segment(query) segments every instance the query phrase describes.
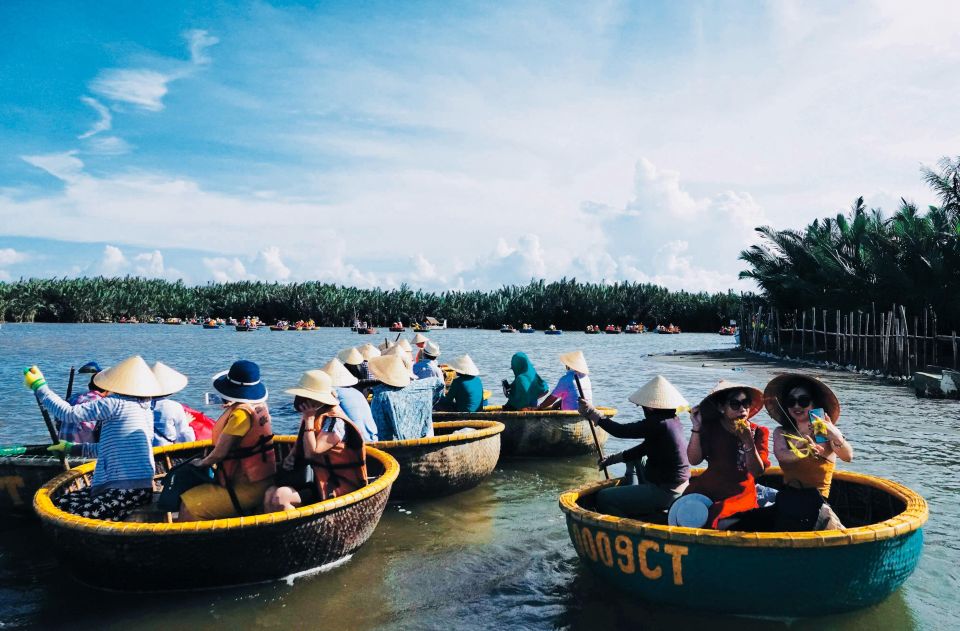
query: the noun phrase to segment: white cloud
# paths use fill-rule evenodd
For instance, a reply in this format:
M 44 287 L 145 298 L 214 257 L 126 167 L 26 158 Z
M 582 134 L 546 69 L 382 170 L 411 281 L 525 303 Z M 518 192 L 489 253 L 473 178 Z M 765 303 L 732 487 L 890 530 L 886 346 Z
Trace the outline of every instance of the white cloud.
M 284 281 L 289 279 L 291 275 L 291 270 L 284 263 L 281 257 L 280 250 L 277 246 L 272 246 L 262 250 L 258 253 L 254 262 L 255 268 L 258 272 L 258 277 L 268 280 L 275 281 Z
M 28 256 L 24 253 L 11 248 L 0 248 L 0 265 L 6 266 L 18 263 L 27 260 Z
M 69 184 L 77 183 L 83 176 L 83 168 L 84 164 L 76 155 L 76 150 L 59 153 L 29 156 L 20 156 L 24 161 L 47 172 L 51 175 Z
M 112 116 L 108 108 L 95 99 L 84 96 L 80 100 L 95 110 L 100 117 L 91 127 L 88 131 L 77 137 L 80 139 L 85 139 L 107 130 L 111 129 L 112 123 Z
M 106 276 L 119 276 L 128 271 L 130 264 L 126 257 L 120 248 L 112 245 L 106 245 L 104 249 L 102 257 L 96 266 L 97 273 Z
M 199 29 L 195 29 L 184 32 L 184 36 L 187 41 L 189 48 L 191 61 L 196 65 L 209 64 L 211 61 L 210 57 L 206 55 L 206 49 L 218 43 L 220 40 L 216 37 L 209 35 L 208 31 Z
M 162 277 L 165 275 L 164 260 L 162 254 L 159 250 L 155 250 L 149 253 L 142 253 L 135 256 L 134 260 L 137 264 L 134 271 L 137 276 L 150 277 Z
M 211 275 L 214 281 L 219 282 L 231 282 L 243 280 L 251 280 L 254 278 L 247 271 L 243 263 L 236 257 L 215 257 L 211 258 L 203 258 L 202 261 L 205 267 Z
M 129 144 L 124 140 L 115 136 L 97 136 L 87 140 L 87 152 L 98 155 L 122 155 L 130 152 L 131 148 Z

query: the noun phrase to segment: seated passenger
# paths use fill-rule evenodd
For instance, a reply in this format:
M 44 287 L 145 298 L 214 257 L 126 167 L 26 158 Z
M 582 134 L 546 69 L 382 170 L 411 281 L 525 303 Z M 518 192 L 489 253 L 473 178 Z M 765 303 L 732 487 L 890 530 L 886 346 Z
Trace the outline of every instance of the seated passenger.
M 702 402 L 691 411 L 692 432 L 687 451 L 690 465 L 697 465 L 706 460 L 709 465 L 704 473 L 691 479 L 684 495 L 694 493 L 704 495 L 713 502 L 707 517 L 707 526 L 713 528 L 723 527 L 720 521 L 740 512 L 758 508 L 756 480 L 769 465 L 769 429 L 749 421 L 763 406 L 761 390 L 748 386 L 721 380 Z
M 224 410 L 214 426 L 212 434 L 213 449 L 207 456 L 194 460 L 195 466 L 202 468 L 217 465 L 216 484 L 201 484 L 185 492 L 181 497 L 180 521 L 207 520 L 253 514 L 261 510 L 265 491 L 272 485 L 276 469 L 271 417 L 266 403 L 268 392 L 261 380 L 259 366 L 252 361 L 238 360 L 227 371 L 214 376 L 213 387 L 225 401 Z
M 440 354 L 440 350 L 439 346 L 432 342 L 427 342 L 422 351 L 421 359 L 414 364 L 413 369 L 414 374 L 419 378 L 437 377 L 444 380 L 444 375 L 438 364 L 438 358 Z
M 361 369 L 364 375 L 365 376 L 360 377 L 361 380 L 370 380 L 375 379 L 369 369 L 369 362 L 372 358 L 381 356 L 379 349 L 370 343 L 366 343 L 357 349 L 361 354 L 364 359 Z
M 547 384 L 538 374 L 526 354 L 522 352 L 514 353 L 511 362 L 511 369 L 516 377 L 512 383 L 504 382 L 504 389 L 509 401 L 503 406 L 503 410 L 519 410 L 536 408 L 538 400 L 549 392 Z
M 61 419 L 56 418 L 59 439 L 76 443 L 93 443 L 97 441 L 96 434 L 96 428 L 99 418 L 75 423 L 65 422 Z M 94 384 L 94 377 L 102 371 L 96 361 L 91 361 L 81 367 L 77 372 L 82 375 L 91 374 L 87 391 L 74 394 L 68 399 L 68 403 L 73 406 L 79 405 L 105 397 L 110 394 Z
M 360 391 L 352 387 L 358 383 L 357 378 L 353 375 L 335 358 L 326 364 L 321 370 L 329 376 L 341 409 L 344 413 L 361 431 L 364 441 L 371 442 L 378 440 L 377 427 L 373 419 L 370 407 L 365 395 Z
M 413 363 L 411 357 L 411 353 L 403 349 L 402 345 L 398 344 L 394 344 L 382 353 L 385 356 L 396 356 L 400 358 L 411 379 L 416 381 L 418 378 L 413 371 Z
M 368 360 L 372 375 L 382 383 L 372 390 L 371 411 L 378 430 L 379 440 L 398 440 L 433 436 L 432 411 L 435 402 L 443 391 L 443 381 L 436 378 L 430 378 L 412 381 L 408 370 L 399 355 L 386 355 Z
M 363 356 L 357 348 L 349 348 L 341 351 L 337 354 L 337 358 L 353 376 L 360 380 L 368 379 L 368 376 L 363 367 L 365 361 Z
M 568 370 L 558 381 L 553 391 L 537 406 L 542 409 L 577 410 L 580 396 L 577 384 L 577 378 L 583 391 L 583 397 L 588 403 L 592 403 L 592 387 L 588 376 L 589 370 L 583 354 L 580 350 L 560 355 L 560 360 Z
M 303 374 L 298 384 L 284 392 L 294 395 L 294 408 L 301 413 L 301 423 L 296 443 L 282 463 L 278 486 L 270 486 L 265 493 L 264 505 L 267 512 L 285 510 L 347 494 L 366 485 L 365 447 L 361 432 L 338 405 L 330 377 L 324 370 L 310 370 Z M 301 478 L 299 469 L 310 466 L 314 480 L 297 479 L 297 488 L 283 484 L 283 477 Z
M 142 357 L 134 356 L 94 376 L 95 386 L 111 395 L 73 406 L 63 400 L 47 386 L 44 377 L 35 365 L 25 375 L 25 382 L 35 393 L 42 406 L 65 423 L 75 425 L 89 421 L 100 421 L 99 442 L 78 444 L 62 441 L 47 449 L 97 458 L 90 487 L 63 495 L 54 502 L 60 509 L 78 515 L 95 519 L 118 521 L 138 507 L 151 501 L 153 489 L 154 461 L 151 446 L 153 435 L 153 415 L 150 398 L 161 394 L 161 386 Z
M 618 424 L 600 413 L 585 399 L 579 399 L 579 412 L 616 438 L 644 438 L 642 443 L 625 451 L 607 457 L 599 463 L 601 468 L 622 462 L 629 463 L 646 458 L 644 466 L 638 469 L 638 483 L 606 488 L 597 493 L 597 506 L 600 513 L 624 517 L 641 517 L 663 512 L 679 497 L 688 484 L 690 469 L 687 454 L 687 445 L 678 415 L 678 408 L 686 408 L 687 402 L 673 385 L 659 374 L 630 396 L 629 401 L 643 408 L 644 420 L 628 424 Z
M 424 350 L 425 352 L 426 344 L 431 341 L 425 336 L 421 333 L 417 332 L 413 339 L 413 343 L 417 350 L 416 352 L 417 354 L 415 358 L 418 362 L 422 357 Z
M 184 406 L 168 397 L 186 387 L 188 380 L 186 376 L 160 362 L 156 362 L 151 369 L 161 386 L 163 394 L 153 399 L 152 406 L 154 417 L 154 433 L 153 446 L 160 446 L 178 443 L 189 442 L 196 440 L 195 432 L 191 424 L 193 417 L 188 414 Z
M 479 370 L 468 354 L 450 361 L 450 367 L 456 372 L 456 376 L 451 383 L 447 392 L 436 405 L 437 410 L 461 412 L 476 412 L 481 410 L 483 406 L 483 387 L 479 376 Z

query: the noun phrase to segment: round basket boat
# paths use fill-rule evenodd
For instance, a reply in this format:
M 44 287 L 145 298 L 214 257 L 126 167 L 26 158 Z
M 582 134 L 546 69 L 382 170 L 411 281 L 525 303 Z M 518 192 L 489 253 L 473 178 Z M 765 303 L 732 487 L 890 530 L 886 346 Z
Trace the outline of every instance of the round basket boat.
M 492 406 L 475 413 L 445 412 L 433 412 L 433 421 L 474 420 L 497 421 L 506 426 L 501 435 L 501 454 L 506 457 L 556 457 L 594 453 L 596 449 L 591 432 L 589 421 L 580 416 L 577 411 L 545 410 L 523 410 L 519 411 L 505 410 L 498 406 Z M 597 438 L 602 446 L 609 436 L 602 428 L 596 427 Z M 597 409 L 609 418 L 616 415 L 617 409 L 603 407 Z
M 467 421 L 439 422 L 434 424 L 434 436 L 429 438 L 373 442 L 372 446 L 388 453 L 400 463 L 400 474 L 391 491 L 390 500 L 415 500 L 445 496 L 475 487 L 493 472 L 499 457 L 501 445 L 500 435 L 505 429 L 501 422 L 469 420 Z M 454 433 L 465 429 L 474 430 L 467 433 Z
M 605 582 L 652 602 L 733 614 L 791 617 L 848 611 L 877 603 L 897 589 L 914 571 L 921 553 L 923 541 L 922 527 L 928 516 L 927 504 L 919 494 L 904 486 L 885 479 L 847 472 L 834 473 L 829 502 L 846 528 L 842 530 L 804 532 L 746 532 L 677 527 L 595 513 L 595 493 L 618 482 L 614 480 L 593 483 L 562 494 L 559 501 L 567 520 L 568 531 L 581 561 Z M 775 487 L 783 480 L 779 468 L 771 468 L 761 482 Z
M 52 501 L 66 492 L 88 487 L 95 463 L 84 464 L 60 475 L 39 490 L 33 504 L 46 532 L 51 536 L 57 556 L 82 582 L 109 589 L 141 591 L 192 589 L 265 582 L 309 573 L 347 558 L 371 536 L 384 511 L 392 485 L 400 470 L 395 458 L 374 448 L 367 449 L 368 474 L 372 479 L 366 486 L 346 495 L 288 511 L 217 520 L 176 523 L 109 522 L 76 516 L 57 509 Z M 210 440 L 155 448 L 158 473 L 164 473 L 179 461 L 199 456 L 210 449 Z M 296 437 L 276 437 L 275 442 L 282 457 Z M 164 512 L 153 515 L 163 520 Z
M 11 517 L 34 517 L 32 498 L 42 486 L 64 471 L 64 466 L 58 457 L 47 455 L 22 455 L 0 457 L 0 518 Z M 82 459 L 70 459 L 71 464 L 80 464 L 87 461 Z

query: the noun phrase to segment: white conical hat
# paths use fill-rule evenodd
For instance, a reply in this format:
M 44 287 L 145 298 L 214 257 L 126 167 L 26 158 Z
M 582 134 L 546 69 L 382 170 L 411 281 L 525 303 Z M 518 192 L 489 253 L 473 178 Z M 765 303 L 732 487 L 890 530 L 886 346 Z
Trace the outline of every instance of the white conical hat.
M 450 361 L 449 365 L 451 369 L 460 374 L 471 376 L 477 376 L 480 374 L 477 366 L 469 355 L 465 354 Z
M 390 356 L 394 355 L 398 356 L 402 356 L 405 352 L 399 345 L 395 344 L 391 344 L 389 347 L 382 351 L 382 356 Z
M 390 341 L 385 339 L 382 343 L 377 346 L 377 349 L 383 353 L 384 353 L 395 345 L 394 343 Z
M 369 360 L 375 357 L 379 357 L 381 354 L 380 350 L 374 346 L 370 343 L 367 343 L 357 349 L 365 360 Z
M 408 352 L 412 352 L 412 347 L 410 343 L 407 339 L 401 338 L 395 343 L 399 346 L 404 350 Z
M 338 405 L 339 401 L 332 389 L 332 382 L 329 375 L 321 370 L 310 370 L 303 373 L 298 383 L 295 387 L 285 390 L 286 393 L 303 397 L 329 405 Z
M 410 372 L 405 366 L 400 357 L 396 355 L 387 355 L 379 357 L 374 357 L 368 361 L 369 368 L 375 378 L 385 384 L 397 387 L 405 387 L 410 384 L 411 379 Z
M 430 340 L 421 333 L 417 332 L 413 339 L 413 343 L 418 345 L 419 344 L 425 343 Z
M 637 405 L 657 409 L 675 410 L 689 405 L 679 391 L 663 376 L 658 375 L 644 385 L 629 396 L 628 400 Z
M 349 387 L 357 384 L 358 380 L 354 375 L 350 373 L 338 359 L 334 358 L 321 369 L 330 376 L 332 383 L 334 387 Z
M 360 365 L 364 360 L 363 355 L 355 348 L 348 348 L 338 352 L 337 359 L 345 365 Z
M 440 347 L 435 343 L 429 340 L 425 345 L 423 351 L 424 353 L 433 357 L 439 357 L 440 353 Z
M 156 362 L 152 368 L 152 372 L 159 382 L 162 389 L 162 395 L 169 395 L 183 390 L 188 383 L 188 378 L 182 374 L 161 362 Z
M 133 397 L 156 397 L 164 394 L 161 384 L 143 358 L 138 355 L 133 356 L 114 366 L 104 370 L 93 377 L 94 384 L 99 388 L 105 391 Z
M 577 350 L 569 353 L 561 354 L 559 358 L 562 363 L 568 368 L 585 375 L 589 374 L 589 369 L 582 351 Z

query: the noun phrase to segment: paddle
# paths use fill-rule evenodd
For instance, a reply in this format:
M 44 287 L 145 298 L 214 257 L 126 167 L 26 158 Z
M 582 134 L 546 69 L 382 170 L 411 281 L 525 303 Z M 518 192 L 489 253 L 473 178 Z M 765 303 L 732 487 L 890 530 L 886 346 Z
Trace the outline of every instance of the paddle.
M 35 393 L 37 403 L 43 417 L 52 441 L 54 445 L 59 444 L 60 440 L 58 436 L 57 431 L 46 409 L 44 408 L 38 395 Z M 67 457 L 66 453 L 61 452 L 60 457 L 65 471 L 70 470 L 71 466 Z
M 66 392 L 65 400 L 69 401 L 71 397 L 73 389 L 75 374 L 75 368 L 71 365 L 69 376 L 68 384 Z
M 592 436 L 601 462 L 605 457 L 596 432 L 593 421 L 587 418 L 590 427 Z M 585 398 L 581 383 L 578 375 L 574 372 L 574 377 L 576 385 L 580 398 L 585 399 Z M 606 466 L 605 465 L 602 469 L 604 473 L 605 479 L 609 480 L 610 476 Z

